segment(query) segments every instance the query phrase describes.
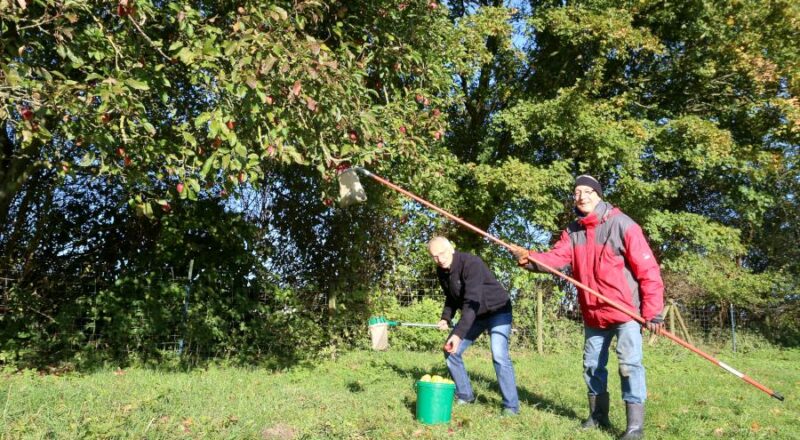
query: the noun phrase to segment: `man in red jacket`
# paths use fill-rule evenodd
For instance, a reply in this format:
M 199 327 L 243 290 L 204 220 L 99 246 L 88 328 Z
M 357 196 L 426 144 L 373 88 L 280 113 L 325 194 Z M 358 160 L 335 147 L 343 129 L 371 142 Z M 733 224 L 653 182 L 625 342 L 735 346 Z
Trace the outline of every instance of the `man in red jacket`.
M 574 202 L 578 218 L 562 232 L 560 238 L 550 251 L 541 253 L 515 247 L 512 251 L 519 263 L 529 270 L 549 272 L 541 263 L 559 270 L 571 266 L 573 277 L 585 285 L 643 317 L 651 331 L 659 331 L 662 325 L 663 285 L 659 267 L 639 225 L 617 208 L 602 200 L 602 188 L 599 182 L 591 176 L 581 175 L 575 181 Z M 590 293 L 578 287 L 578 297 L 585 329 L 584 362 L 584 378 L 587 385 L 590 414 L 588 419 L 582 424 L 582 428 L 609 427 L 609 398 L 607 390 L 607 369 L 608 353 L 612 338 L 617 337 L 616 351 L 619 361 L 619 371 L 623 399 L 626 404 L 627 428 L 622 440 L 643 438 L 644 404 L 646 397 L 645 370 L 642 364 L 642 340 L 640 324 L 628 315 L 605 303 Z

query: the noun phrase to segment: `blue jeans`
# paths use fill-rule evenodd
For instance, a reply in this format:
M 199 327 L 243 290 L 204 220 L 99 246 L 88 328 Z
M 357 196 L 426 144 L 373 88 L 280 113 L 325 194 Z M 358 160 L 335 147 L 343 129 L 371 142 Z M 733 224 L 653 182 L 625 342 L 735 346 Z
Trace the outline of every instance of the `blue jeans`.
M 513 366 L 509 354 L 509 339 L 511 331 L 512 313 L 496 313 L 476 320 L 460 344 L 455 354 L 445 353 L 446 363 L 456 387 L 456 396 L 462 400 L 471 401 L 475 398 L 462 356 L 467 349 L 482 333 L 488 329 L 490 334 L 490 341 L 493 363 L 502 396 L 502 404 L 504 408 L 508 408 L 515 412 L 519 412 L 519 402 Z
M 646 396 L 645 370 L 642 363 L 643 358 L 641 328 L 640 324 L 636 320 L 603 329 L 593 328 L 585 326 L 585 340 L 583 360 L 584 374 L 584 379 L 587 385 L 589 394 L 598 395 L 607 392 L 607 382 L 608 372 L 606 368 L 609 349 L 613 336 L 617 337 L 616 353 L 619 361 L 619 370 L 622 392 L 622 399 L 629 403 L 644 403 Z

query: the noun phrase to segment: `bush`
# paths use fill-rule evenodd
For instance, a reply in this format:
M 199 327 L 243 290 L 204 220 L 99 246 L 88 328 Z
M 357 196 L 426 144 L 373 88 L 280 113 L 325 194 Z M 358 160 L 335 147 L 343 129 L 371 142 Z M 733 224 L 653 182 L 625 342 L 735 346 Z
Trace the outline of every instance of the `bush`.
M 440 350 L 448 334 L 434 328 L 406 327 L 400 326 L 390 328 L 389 339 L 390 346 L 400 349 L 425 351 Z M 399 322 L 422 323 L 437 323 L 441 317 L 442 302 L 429 297 L 425 297 L 407 306 L 400 306 L 396 300 L 386 308 L 384 315 L 387 319 Z

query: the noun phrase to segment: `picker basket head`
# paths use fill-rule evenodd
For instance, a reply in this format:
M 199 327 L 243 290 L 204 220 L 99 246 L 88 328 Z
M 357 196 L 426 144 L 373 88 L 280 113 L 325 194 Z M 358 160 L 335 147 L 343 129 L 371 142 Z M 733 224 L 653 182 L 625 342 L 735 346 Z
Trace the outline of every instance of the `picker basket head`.
M 372 341 L 372 348 L 375 350 L 385 350 L 389 348 L 388 337 L 388 331 L 389 327 L 400 327 L 398 326 L 408 327 L 429 328 L 434 329 L 438 328 L 438 324 L 428 323 L 400 322 L 389 320 L 382 316 L 374 316 L 369 319 L 369 329 Z
M 371 337 L 373 350 L 383 351 L 388 349 L 389 345 L 388 340 L 388 333 L 389 323 L 385 318 L 379 317 L 374 317 L 369 319 L 369 330 Z
M 339 198 L 339 203 L 341 207 L 346 207 L 358 203 L 366 201 L 367 198 L 363 187 L 360 181 L 355 168 L 349 168 L 341 173 L 338 177 L 340 197 Z

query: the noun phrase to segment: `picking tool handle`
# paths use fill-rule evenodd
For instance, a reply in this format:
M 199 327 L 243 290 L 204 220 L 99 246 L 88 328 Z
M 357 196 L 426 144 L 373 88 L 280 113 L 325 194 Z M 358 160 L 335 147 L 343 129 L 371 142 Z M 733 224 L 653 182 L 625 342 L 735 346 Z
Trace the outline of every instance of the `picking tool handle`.
M 422 323 L 412 323 L 398 322 L 397 324 L 398 326 L 415 327 L 434 328 L 438 328 L 438 324 Z
M 512 245 L 456 216 L 426 200 L 361 167 L 353 167 L 358 171 L 378 182 L 412 199 L 468 229 L 509 250 L 515 249 Z M 736 370 L 666 330 L 661 328 L 657 333 L 688 349 L 701 357 L 718 366 L 779 401 L 783 401 L 783 395 L 776 391 L 768 388 L 746 375 Z M 608 298 L 592 288 L 548 265 L 528 255 L 528 261 L 537 264 L 549 272 L 569 282 L 630 317 L 641 324 L 645 324 L 644 318 L 637 313 L 617 302 Z

